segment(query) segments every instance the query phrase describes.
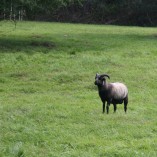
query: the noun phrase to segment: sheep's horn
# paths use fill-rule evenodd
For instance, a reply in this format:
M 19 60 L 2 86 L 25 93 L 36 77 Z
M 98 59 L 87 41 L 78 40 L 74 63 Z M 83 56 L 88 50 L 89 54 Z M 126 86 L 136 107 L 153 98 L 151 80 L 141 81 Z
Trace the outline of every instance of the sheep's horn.
M 110 76 L 106 74 L 102 74 L 101 77 L 108 77 L 110 80 Z

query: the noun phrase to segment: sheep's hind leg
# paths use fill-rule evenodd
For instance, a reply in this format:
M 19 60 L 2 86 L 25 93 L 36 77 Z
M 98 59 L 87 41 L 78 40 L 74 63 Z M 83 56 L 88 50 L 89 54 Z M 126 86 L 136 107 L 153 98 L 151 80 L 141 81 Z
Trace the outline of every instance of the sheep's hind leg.
M 124 110 L 126 114 L 128 101 L 128 96 L 126 96 L 124 100 Z
M 103 103 L 103 113 L 105 113 L 105 100 Z
M 126 114 L 127 108 L 127 104 L 124 104 L 124 110 Z

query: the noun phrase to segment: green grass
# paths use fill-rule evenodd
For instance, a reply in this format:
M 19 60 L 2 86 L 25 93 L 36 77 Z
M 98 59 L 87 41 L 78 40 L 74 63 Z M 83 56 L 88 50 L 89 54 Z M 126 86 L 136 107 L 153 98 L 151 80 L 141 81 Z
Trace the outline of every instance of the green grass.
M 70 157 L 134 157 L 157 157 L 157 56 L 157 28 L 128 27 L 72 24 L 28 22 L 18 22 L 16 30 L 12 23 L 4 21 L 0 23 L 0 156 L 5 157 Z M 102 104 L 98 95 L 97 89 L 94 85 L 94 78 L 96 73 L 108 73 L 112 79 L 108 82 L 122 81 L 128 86 L 129 92 L 129 98 L 128 113 L 124 114 L 123 105 L 118 105 L 117 113 L 113 113 L 113 106 L 110 106 L 110 115 L 102 114 Z

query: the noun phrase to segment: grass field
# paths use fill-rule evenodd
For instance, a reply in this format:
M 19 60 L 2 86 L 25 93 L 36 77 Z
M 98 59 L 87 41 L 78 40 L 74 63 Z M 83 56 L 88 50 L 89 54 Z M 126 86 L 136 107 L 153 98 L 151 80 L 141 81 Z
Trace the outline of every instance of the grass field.
M 11 22 L 4 21 L 0 23 L 0 157 L 100 157 L 157 157 L 157 28 L 126 27 L 118 26 L 90 25 L 53 23 L 25 22 L 18 22 L 16 30 Z M 94 77 L 97 72 L 110 74 L 111 79 L 107 82 L 123 82 L 128 86 L 129 92 L 129 102 L 127 115 L 124 112 L 123 105 L 118 105 L 117 113 L 113 113 L 113 106 L 110 106 L 110 115 L 102 114 L 102 104 L 98 95 L 97 89 L 94 85 Z

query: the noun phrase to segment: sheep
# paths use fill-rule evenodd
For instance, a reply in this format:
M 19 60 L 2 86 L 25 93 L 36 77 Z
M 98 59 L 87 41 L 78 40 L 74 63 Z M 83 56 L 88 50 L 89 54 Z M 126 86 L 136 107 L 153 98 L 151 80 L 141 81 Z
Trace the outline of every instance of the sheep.
M 106 111 L 107 109 L 107 115 L 109 112 L 109 108 L 110 104 L 113 104 L 114 108 L 114 112 L 116 112 L 117 106 L 117 104 L 122 104 L 124 101 L 124 108 L 125 114 L 127 110 L 128 98 L 128 90 L 126 86 L 122 83 L 117 82 L 113 83 L 107 83 L 106 80 L 105 76 L 106 77 L 110 79 L 110 76 L 106 74 L 103 74 L 101 75 L 97 73 L 95 77 L 95 85 L 99 86 L 98 87 L 98 92 L 100 97 L 103 104 L 103 114 L 105 111 L 105 104 L 107 101 Z

